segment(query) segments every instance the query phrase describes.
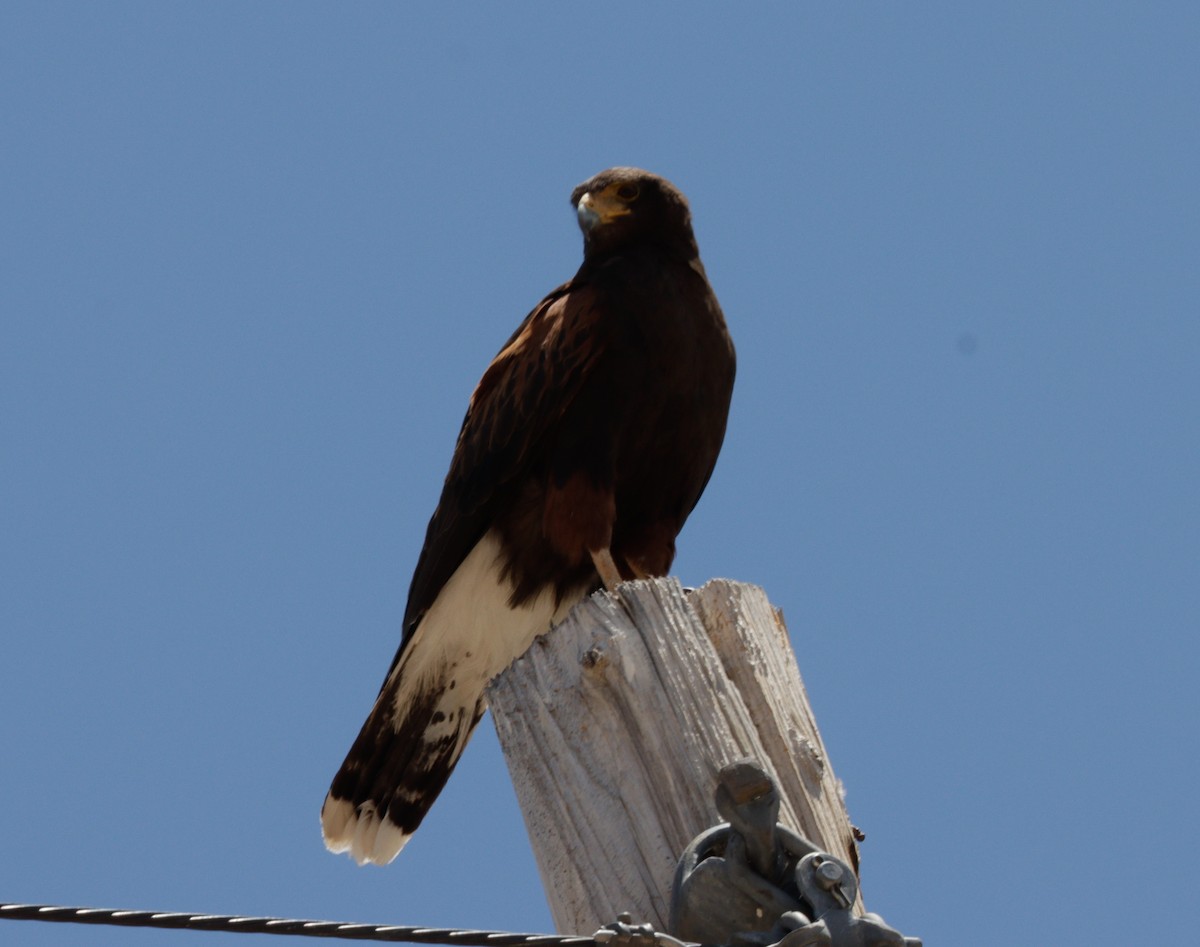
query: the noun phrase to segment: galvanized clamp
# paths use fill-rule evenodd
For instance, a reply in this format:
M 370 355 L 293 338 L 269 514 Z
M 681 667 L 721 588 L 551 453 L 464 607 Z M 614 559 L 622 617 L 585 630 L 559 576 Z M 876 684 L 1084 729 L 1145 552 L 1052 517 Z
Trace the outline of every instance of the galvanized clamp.
M 722 768 L 716 792 L 717 811 L 728 821 L 699 834 L 684 852 L 675 874 L 669 929 L 671 937 L 687 942 L 736 947 L 922 947 L 919 938 L 907 938 L 886 924 L 879 915 L 853 913 L 859 890 L 855 871 L 845 862 L 817 848 L 812 842 L 778 823 L 779 795 L 772 779 L 755 761 L 743 760 Z M 621 943 L 615 947 L 651 947 L 649 943 Z M 624 928 L 632 933 L 633 926 L 623 918 Z M 656 936 L 642 927 L 640 936 Z

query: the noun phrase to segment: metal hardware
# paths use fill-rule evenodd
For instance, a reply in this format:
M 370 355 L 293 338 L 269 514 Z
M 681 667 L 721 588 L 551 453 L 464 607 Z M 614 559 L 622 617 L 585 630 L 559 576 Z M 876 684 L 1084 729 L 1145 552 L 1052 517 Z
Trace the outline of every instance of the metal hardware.
M 742 760 L 721 769 L 715 796 L 718 813 L 728 821 L 699 834 L 680 857 L 672 894 L 670 934 L 688 942 L 735 947 L 922 947 L 919 938 L 907 938 L 886 924 L 878 914 L 855 914 L 853 908 L 859 894 L 855 871 L 845 862 L 817 848 L 812 842 L 778 823 L 779 795 L 772 778 L 753 760 Z M 648 947 L 648 943 L 630 943 L 616 947 Z

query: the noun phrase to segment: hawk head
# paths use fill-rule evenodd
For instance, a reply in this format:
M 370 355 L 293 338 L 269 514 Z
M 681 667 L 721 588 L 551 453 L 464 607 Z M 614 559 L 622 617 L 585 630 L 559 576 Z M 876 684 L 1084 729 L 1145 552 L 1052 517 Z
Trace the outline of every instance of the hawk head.
M 638 244 L 656 245 L 676 257 L 689 260 L 698 256 L 698 249 L 692 232 L 690 210 L 684 195 L 664 178 L 638 168 L 616 167 L 602 172 L 576 187 L 571 196 L 584 237 L 585 258 L 623 250 Z

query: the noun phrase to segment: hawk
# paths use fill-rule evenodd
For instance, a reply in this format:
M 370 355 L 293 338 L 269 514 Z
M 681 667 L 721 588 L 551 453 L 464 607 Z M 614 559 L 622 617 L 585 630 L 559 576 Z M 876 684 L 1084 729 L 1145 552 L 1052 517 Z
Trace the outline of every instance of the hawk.
M 388 864 L 410 838 L 445 784 L 485 708 L 485 686 L 590 592 L 630 579 L 665 575 L 673 560 L 677 535 L 709 480 L 723 440 L 735 373 L 735 353 L 723 316 L 700 259 L 686 199 L 669 181 L 638 168 L 609 168 L 577 187 L 571 196 L 584 237 L 583 262 L 574 277 L 540 301 L 492 361 L 473 393 L 411 583 L 400 645 L 375 703 L 332 783 L 320 816 L 326 846 L 364 863 Z

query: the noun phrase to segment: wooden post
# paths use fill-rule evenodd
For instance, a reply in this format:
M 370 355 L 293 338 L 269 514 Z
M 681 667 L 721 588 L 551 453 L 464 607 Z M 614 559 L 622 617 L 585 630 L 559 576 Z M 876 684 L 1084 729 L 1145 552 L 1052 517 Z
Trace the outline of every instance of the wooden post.
M 598 591 L 493 682 L 488 692 L 493 718 L 518 796 L 558 932 L 589 934 L 626 911 L 659 930 L 667 929 L 672 878 L 678 858 L 695 835 L 721 821 L 712 802 L 718 772 L 726 763 L 749 756 L 774 775 L 781 797 L 780 821 L 855 867 L 858 857 L 838 782 L 829 766 L 781 616 L 758 587 L 719 579 L 686 593 L 675 578 L 625 583 L 613 594 Z

